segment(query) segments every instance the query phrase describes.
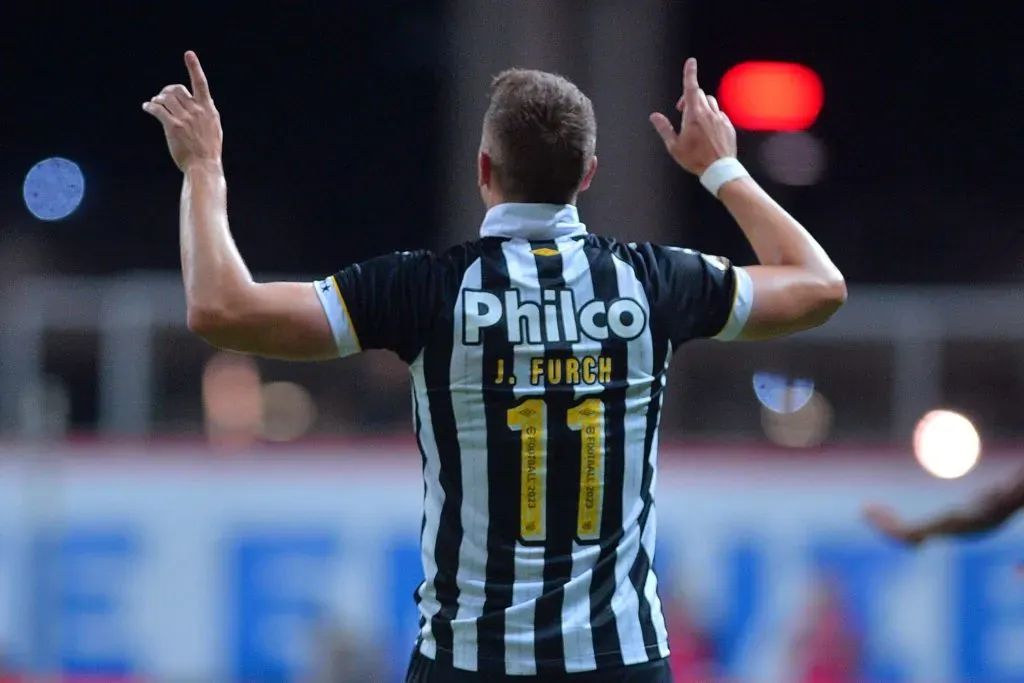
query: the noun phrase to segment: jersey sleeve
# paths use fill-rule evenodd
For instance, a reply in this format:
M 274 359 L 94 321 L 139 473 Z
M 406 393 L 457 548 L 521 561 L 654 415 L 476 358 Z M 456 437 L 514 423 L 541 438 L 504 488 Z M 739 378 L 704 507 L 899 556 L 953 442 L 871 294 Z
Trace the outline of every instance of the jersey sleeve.
M 396 353 L 407 362 L 412 362 L 421 350 L 430 327 L 434 309 L 432 302 L 436 290 L 434 258 L 430 252 L 421 251 L 389 254 L 346 267 L 331 276 L 313 283 L 328 320 L 341 358 L 370 349 L 387 349 Z
M 654 299 L 651 303 L 666 330 L 674 347 L 690 339 L 711 338 L 723 341 L 732 341 L 740 335 L 749 317 L 753 303 L 753 285 L 749 274 L 741 267 L 735 266 L 726 258 L 708 255 L 689 249 L 647 244 L 637 246 L 649 262 L 650 289 Z

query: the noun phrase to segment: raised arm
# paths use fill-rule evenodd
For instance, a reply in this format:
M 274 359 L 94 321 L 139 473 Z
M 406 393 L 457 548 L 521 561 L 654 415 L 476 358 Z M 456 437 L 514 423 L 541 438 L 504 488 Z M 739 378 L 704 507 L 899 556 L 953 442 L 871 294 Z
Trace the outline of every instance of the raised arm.
M 673 158 L 685 169 L 698 176 L 702 184 L 723 202 L 752 245 L 760 264 L 744 269 L 751 278 L 751 311 L 739 339 L 759 339 L 783 336 L 821 325 L 831 317 L 846 300 L 847 293 L 843 276 L 809 232 L 770 197 L 749 175 L 736 159 L 736 133 L 727 116 L 720 110 L 714 97 L 707 96 L 698 84 L 696 60 L 690 58 L 684 66 L 683 93 L 676 107 L 683 113 L 679 133 L 663 114 L 652 114 L 651 121 Z
M 887 507 L 872 505 L 865 508 L 865 516 L 869 524 L 882 534 L 898 542 L 913 546 L 934 538 L 983 534 L 998 528 L 1024 507 L 1024 471 L 1008 485 L 992 489 L 967 506 L 947 512 L 915 524 L 906 523 Z
M 294 360 L 319 360 L 337 357 L 338 352 L 327 317 L 313 285 L 308 282 L 285 282 L 255 283 L 230 234 L 226 205 L 226 183 L 220 163 L 195 163 L 185 169 L 180 208 L 180 240 L 182 271 L 185 288 L 189 329 L 214 346 L 242 353 Z
M 205 74 L 195 54 L 189 51 L 184 57 L 191 80 L 191 92 L 183 85 L 169 85 L 142 107 L 161 122 L 172 158 L 184 175 L 180 207 L 181 258 L 190 329 L 215 346 L 243 353 L 288 359 L 311 360 L 336 357 L 339 352 L 326 315 L 312 283 L 275 282 L 262 284 L 254 282 L 230 234 L 227 212 L 227 188 L 221 161 L 222 129 Z
M 824 250 L 803 226 L 779 205 L 750 177 L 742 177 L 721 186 L 718 196 L 743 231 L 754 250 L 760 265 L 745 267 L 753 286 L 753 302 L 750 317 L 739 339 L 759 339 L 784 336 L 824 324 L 845 302 L 847 294 L 844 278 Z

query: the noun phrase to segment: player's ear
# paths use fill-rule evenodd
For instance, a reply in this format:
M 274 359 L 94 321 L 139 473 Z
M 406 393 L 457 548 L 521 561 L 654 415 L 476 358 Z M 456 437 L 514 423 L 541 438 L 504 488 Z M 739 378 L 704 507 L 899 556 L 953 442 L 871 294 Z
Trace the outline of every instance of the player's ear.
M 492 161 L 488 153 L 480 149 L 478 156 L 478 186 L 482 188 L 489 188 L 492 182 L 493 166 Z
M 591 157 L 587 171 L 580 185 L 579 191 L 582 192 L 587 190 L 590 186 L 596 173 L 598 165 L 598 160 L 596 156 Z

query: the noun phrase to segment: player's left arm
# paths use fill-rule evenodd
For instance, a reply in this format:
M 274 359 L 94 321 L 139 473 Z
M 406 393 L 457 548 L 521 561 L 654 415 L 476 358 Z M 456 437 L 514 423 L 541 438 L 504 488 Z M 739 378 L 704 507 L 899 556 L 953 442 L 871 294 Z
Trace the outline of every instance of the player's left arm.
M 737 266 L 725 258 L 701 253 L 694 250 L 645 243 L 631 245 L 645 263 L 645 270 L 656 319 L 666 332 L 674 348 L 692 339 L 708 338 L 723 341 L 767 338 L 789 334 L 824 322 L 841 303 L 837 294 L 802 267 L 790 266 Z
M 683 93 L 676 106 L 683 116 L 678 131 L 664 114 L 654 113 L 650 119 L 673 159 L 686 170 L 700 177 L 702 183 L 720 199 L 744 233 L 758 258 L 759 264 L 745 270 L 751 294 L 749 314 L 737 339 L 761 339 L 784 336 L 823 324 L 844 304 L 847 292 L 843 276 L 824 250 L 805 228 L 777 203 L 749 175 L 737 160 L 736 130 L 714 97 L 705 93 L 699 83 L 696 59 L 689 58 L 684 65 Z
M 822 325 L 846 302 L 847 290 L 843 276 L 822 247 L 805 228 L 776 202 L 753 180 L 748 177 L 728 182 L 721 187 L 718 196 L 745 234 L 759 259 L 759 265 L 744 268 L 750 282 L 752 303 L 748 319 L 738 339 L 764 339 L 788 335 Z
M 746 269 L 735 266 L 728 259 L 704 254 L 690 249 L 644 243 L 631 245 L 644 263 L 655 324 L 665 330 L 674 349 L 691 339 L 711 338 L 726 342 L 737 339 L 743 334 L 751 315 L 753 306 L 753 282 Z

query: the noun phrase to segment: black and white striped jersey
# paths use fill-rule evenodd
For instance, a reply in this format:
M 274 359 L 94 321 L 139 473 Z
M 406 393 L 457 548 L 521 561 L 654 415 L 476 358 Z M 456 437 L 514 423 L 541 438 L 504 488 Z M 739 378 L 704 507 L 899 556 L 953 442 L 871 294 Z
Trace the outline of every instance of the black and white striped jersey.
M 584 671 L 656 660 L 668 656 L 666 629 L 652 566 L 656 539 L 655 484 L 659 418 L 666 371 L 673 350 L 691 338 L 736 338 L 753 304 L 750 276 L 725 260 L 689 250 L 648 244 L 624 244 L 588 233 L 573 206 L 502 204 L 488 211 L 479 239 L 441 253 L 409 252 L 379 257 L 345 269 L 315 284 L 342 355 L 378 348 L 391 349 L 411 365 L 415 433 L 422 455 L 424 502 L 421 536 L 424 581 L 415 592 L 422 621 L 417 645 L 422 654 L 462 669 L 518 675 Z

